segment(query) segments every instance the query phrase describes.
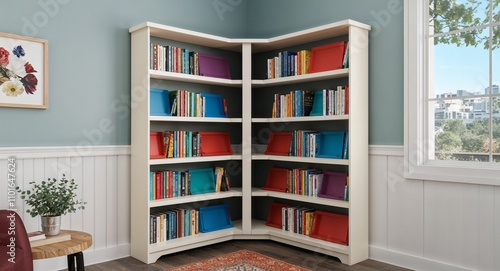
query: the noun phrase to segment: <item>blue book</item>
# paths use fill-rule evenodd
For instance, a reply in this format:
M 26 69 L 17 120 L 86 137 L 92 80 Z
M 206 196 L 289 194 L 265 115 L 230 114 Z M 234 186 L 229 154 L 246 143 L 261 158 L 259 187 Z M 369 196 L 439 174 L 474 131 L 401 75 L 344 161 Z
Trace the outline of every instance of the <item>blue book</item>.
M 300 102 L 301 90 L 295 90 L 294 93 L 294 99 L 293 101 L 295 110 L 294 111 L 292 116 L 295 117 L 301 116 Z
M 343 150 L 343 157 L 341 158 L 345 159 L 348 159 L 348 140 L 349 136 L 348 135 L 348 131 L 346 131 L 345 134 Z
M 184 209 L 184 236 L 188 236 L 191 235 L 190 228 L 191 228 L 190 217 L 190 210 L 188 209 Z
M 151 171 L 150 174 L 150 200 L 154 200 L 154 182 L 155 176 L 154 172 Z

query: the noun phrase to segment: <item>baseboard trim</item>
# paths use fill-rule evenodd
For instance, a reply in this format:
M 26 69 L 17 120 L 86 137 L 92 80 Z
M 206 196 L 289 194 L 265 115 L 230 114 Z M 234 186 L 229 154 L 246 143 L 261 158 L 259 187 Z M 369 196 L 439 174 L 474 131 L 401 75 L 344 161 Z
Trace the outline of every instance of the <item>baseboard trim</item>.
M 370 246 L 369 251 L 369 255 L 370 259 L 402 267 L 407 268 L 418 271 L 437 271 L 435 270 L 444 271 L 471 271 L 471 269 L 467 269 L 449 264 L 414 256 L 381 248 Z
M 95 264 L 114 260 L 130 256 L 130 244 L 124 244 L 113 247 L 95 250 L 89 250 L 83 251 L 84 255 L 84 260 L 85 266 L 87 266 Z M 66 270 L 68 266 L 67 263 L 67 257 L 62 256 L 62 257 L 40 260 L 34 260 L 34 271 L 59 270 Z

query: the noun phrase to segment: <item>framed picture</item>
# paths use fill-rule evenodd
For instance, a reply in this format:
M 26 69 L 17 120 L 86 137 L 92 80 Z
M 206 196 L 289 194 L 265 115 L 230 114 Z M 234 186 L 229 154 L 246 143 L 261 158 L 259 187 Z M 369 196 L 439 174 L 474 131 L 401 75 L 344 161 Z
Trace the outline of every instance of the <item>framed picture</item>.
M 0 32 L 0 106 L 5 107 L 15 107 L 44 109 L 48 108 L 48 41 L 43 39 L 34 38 L 5 33 Z

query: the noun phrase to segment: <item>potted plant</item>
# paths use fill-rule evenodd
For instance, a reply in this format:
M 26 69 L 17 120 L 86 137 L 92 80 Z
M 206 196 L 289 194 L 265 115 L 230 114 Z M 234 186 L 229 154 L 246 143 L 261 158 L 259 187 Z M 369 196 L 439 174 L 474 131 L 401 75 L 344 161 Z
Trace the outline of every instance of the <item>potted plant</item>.
M 42 229 L 46 235 L 55 235 L 59 234 L 61 216 L 70 213 L 74 213 L 78 209 L 84 209 L 86 202 L 75 199 L 76 195 L 75 192 L 78 186 L 73 179 L 70 180 L 66 179 L 64 173 L 60 181 L 55 178 L 48 178 L 48 180 L 37 183 L 33 181 L 29 183 L 32 187 L 26 190 L 22 190 L 19 186 L 15 188 L 20 194 L 20 196 L 31 208 L 25 211 L 33 217 L 40 216 Z

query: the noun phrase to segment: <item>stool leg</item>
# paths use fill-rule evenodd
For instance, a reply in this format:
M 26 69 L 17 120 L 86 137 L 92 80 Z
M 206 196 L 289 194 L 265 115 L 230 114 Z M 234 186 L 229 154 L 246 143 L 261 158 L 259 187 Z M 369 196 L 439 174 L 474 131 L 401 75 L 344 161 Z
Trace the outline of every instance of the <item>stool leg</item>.
M 75 271 L 75 255 L 73 254 L 69 254 L 71 255 L 67 255 L 68 269 L 68 271 Z
M 77 271 L 84 271 L 85 269 L 84 265 L 84 261 L 83 252 L 79 252 L 75 254 L 76 260 Z

